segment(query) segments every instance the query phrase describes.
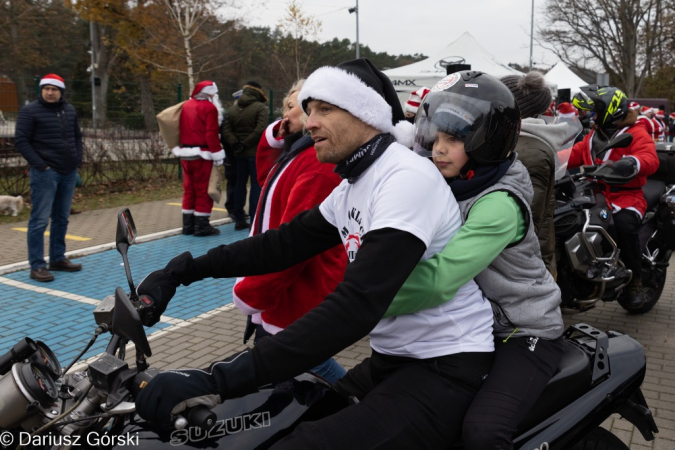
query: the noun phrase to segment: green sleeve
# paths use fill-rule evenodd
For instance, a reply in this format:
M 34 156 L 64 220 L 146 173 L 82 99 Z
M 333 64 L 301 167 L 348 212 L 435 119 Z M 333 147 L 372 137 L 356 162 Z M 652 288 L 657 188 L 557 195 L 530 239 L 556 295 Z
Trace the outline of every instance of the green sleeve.
M 524 236 L 526 221 L 516 200 L 506 192 L 498 191 L 486 195 L 477 201 L 471 209 L 466 222 L 457 232 L 443 250 L 429 259 L 418 264 L 399 291 L 385 314 L 386 317 L 412 313 L 444 303 L 453 299 L 459 288 L 468 282 L 482 271 L 512 242 L 516 242 Z

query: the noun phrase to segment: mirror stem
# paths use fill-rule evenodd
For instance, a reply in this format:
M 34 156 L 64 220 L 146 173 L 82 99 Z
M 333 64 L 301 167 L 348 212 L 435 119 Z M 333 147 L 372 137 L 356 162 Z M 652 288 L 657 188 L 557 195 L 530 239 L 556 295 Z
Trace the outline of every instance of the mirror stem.
M 133 281 L 131 273 L 127 255 L 128 245 L 121 243 L 117 245 L 117 246 L 120 253 L 123 259 L 124 266 L 126 274 L 130 289 L 130 301 L 134 302 L 138 301 L 138 297 L 136 291 Z

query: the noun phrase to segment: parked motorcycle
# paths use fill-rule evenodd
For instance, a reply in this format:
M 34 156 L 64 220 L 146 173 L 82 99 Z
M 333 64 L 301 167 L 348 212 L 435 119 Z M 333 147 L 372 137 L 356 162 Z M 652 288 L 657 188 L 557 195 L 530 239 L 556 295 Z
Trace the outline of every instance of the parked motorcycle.
M 129 296 L 119 287 L 94 310 L 96 328 L 93 337 L 80 356 L 91 346 L 98 335 L 112 333 L 105 352 L 83 370 L 68 371 L 79 357 L 64 370 L 45 344 L 25 338 L 0 358 L 0 445 L 9 449 L 124 448 L 169 449 L 182 444 L 193 448 L 266 449 L 291 432 L 301 422 L 320 419 L 347 407 L 355 401 L 341 396 L 332 386 L 317 376 L 307 373 L 281 383 L 262 387 L 259 392 L 227 401 L 211 410 L 197 406 L 176 417 L 171 430 L 147 422 L 135 414 L 134 400 L 137 394 L 159 371 L 149 366 L 146 358 L 152 354 L 141 320 L 153 307 L 153 299 L 146 296 L 139 298 L 135 292 L 127 256 L 128 247 L 135 241 L 136 230 L 129 210 L 124 210 L 118 215 L 117 248 L 123 258 L 130 289 Z M 640 389 L 646 370 L 645 352 L 641 345 L 627 335 L 615 332 L 605 333 L 583 324 L 578 324 L 565 331 L 565 353 L 558 373 L 552 378 L 542 396 L 520 426 L 515 443 L 517 449 L 598 449 L 623 450 L 628 449 L 617 437 L 598 426 L 612 414 L 619 413 L 634 424 L 648 441 L 658 429 Z M 131 367 L 125 359 L 126 347 L 130 341 L 135 349 L 135 366 Z
M 562 293 L 562 307 L 571 310 L 584 311 L 593 307 L 600 301 L 617 301 L 630 313 L 636 314 L 649 312 L 658 301 L 664 288 L 669 260 L 675 245 L 675 183 L 675 177 L 661 172 L 649 178 L 643 190 L 647 205 L 647 211 L 639 229 L 640 245 L 642 252 L 642 273 L 636 275 L 626 268 L 616 243 L 612 209 L 608 204 L 604 193 L 605 189 L 598 181 L 602 181 L 611 186 L 625 184 L 634 178 L 636 174 L 626 177 L 617 175 L 610 163 L 597 166 L 583 166 L 580 172 L 572 175 L 568 173 L 556 182 L 555 191 L 557 205 L 554 215 L 554 222 L 556 238 L 556 260 L 558 275 L 557 281 Z M 623 289 L 635 275 L 641 277 L 645 293 L 645 302 L 639 309 L 629 309 L 622 298 Z M 632 142 L 631 134 L 622 134 L 611 140 L 603 150 L 598 152 L 599 158 L 607 149 L 626 147 Z M 570 155 L 568 151 L 558 153 L 565 166 Z

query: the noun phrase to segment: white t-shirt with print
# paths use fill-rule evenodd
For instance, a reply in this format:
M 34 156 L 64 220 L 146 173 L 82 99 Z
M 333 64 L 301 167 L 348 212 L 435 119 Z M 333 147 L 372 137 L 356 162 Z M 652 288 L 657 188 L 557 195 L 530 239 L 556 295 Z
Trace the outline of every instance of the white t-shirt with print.
M 426 260 L 442 250 L 462 224 L 458 205 L 444 179 L 433 164 L 398 143 L 393 143 L 352 185 L 345 180 L 320 204 L 320 210 L 325 219 L 339 230 L 350 262 L 354 260 L 365 234 L 372 230 L 391 228 L 409 232 L 421 240 L 428 247 L 421 260 Z M 463 352 L 485 352 L 494 350 L 492 334 L 493 313 L 490 304 L 483 296 L 473 279 L 461 288 L 452 301 L 416 313 L 382 319 L 370 334 L 371 347 L 379 353 L 417 358 L 428 358 Z

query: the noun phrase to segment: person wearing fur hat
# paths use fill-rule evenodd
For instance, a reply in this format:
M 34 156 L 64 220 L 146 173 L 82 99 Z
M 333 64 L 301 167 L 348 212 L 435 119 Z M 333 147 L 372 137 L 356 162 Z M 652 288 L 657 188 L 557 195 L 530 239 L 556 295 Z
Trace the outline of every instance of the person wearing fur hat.
M 618 248 L 621 252 L 621 258 L 627 269 L 631 270 L 633 275 L 629 285 L 625 288 L 619 301 L 626 310 L 639 309 L 643 304 L 645 299 L 642 284 L 642 255 L 638 230 L 646 211 L 647 205 L 642 188 L 646 183 L 647 177 L 655 173 L 659 166 L 659 161 L 653 139 L 647 132 L 643 125 L 637 123 L 637 112 L 628 108 L 628 99 L 622 91 L 615 87 L 590 85 L 581 87 L 581 91 L 574 96 L 574 104 L 577 108 L 595 112 L 595 121 L 591 133 L 585 137 L 583 141 L 574 145 L 569 157 L 568 168 L 574 168 L 584 165 L 612 165 L 618 174 L 626 177 L 634 175 L 631 181 L 623 185 L 608 185 L 601 181 L 598 182 L 606 188 L 605 195 L 608 203 L 612 208 Z M 625 133 L 632 135 L 633 139 L 629 146 L 622 148 L 607 149 L 605 154 L 596 155 L 612 138 Z
M 267 99 L 260 84 L 254 81 L 249 81 L 243 88 L 243 92 L 234 105 L 229 108 L 227 119 L 224 126 L 224 138 L 233 151 L 237 166 L 234 206 L 234 212 L 235 230 L 248 230 L 251 224 L 246 221 L 246 214 L 244 210 L 246 202 L 247 186 L 250 180 L 249 206 L 248 211 L 251 220 L 254 220 L 261 188 L 257 180 L 256 159 L 257 146 L 269 122 L 266 104 Z
M 182 203 L 183 223 L 182 233 L 186 235 L 203 236 L 217 235 L 221 232 L 210 225 L 209 220 L 214 203 L 208 193 L 208 186 L 213 165 L 221 166 L 225 157 L 225 153 L 221 145 L 219 135 L 219 126 L 223 119 L 223 109 L 218 98 L 218 90 L 214 81 L 204 80 L 196 85 L 189 100 L 183 106 L 180 117 L 180 133 L 181 145 L 172 149 L 173 154 L 181 159 L 181 165 L 183 172 L 183 187 L 184 191 Z
M 426 260 L 441 250 L 462 225 L 458 205 L 441 174 L 427 158 L 421 158 L 410 150 L 413 125 L 406 121 L 392 82 L 368 60 L 363 58 L 316 70 L 307 79 L 297 99 L 308 116 L 306 124 L 320 162 L 334 164 L 343 182 L 318 206 L 299 214 L 278 228 L 229 245 L 222 245 L 195 259 L 187 252 L 173 259 L 165 268 L 149 274 L 138 287 L 139 294 L 151 294 L 157 304 L 150 320 L 157 320 L 180 284 L 187 285 L 207 277 L 230 277 L 269 273 L 285 269 L 341 244 L 349 262 L 342 282 L 319 305 L 275 335 L 264 338 L 255 346 L 212 365 L 210 371 L 188 370 L 161 372 L 136 397 L 136 412 L 148 421 L 163 424 L 170 423 L 170 416 L 197 402 L 211 405 L 256 391 L 259 386 L 285 381 L 308 370 L 369 334 L 373 354 L 346 374 L 336 385 L 340 393 L 360 399 L 333 416 L 302 424 L 272 447 L 276 450 L 313 448 L 332 449 L 416 448 L 443 449 L 459 438 L 464 414 L 491 365 L 494 346 L 492 334 L 492 307 L 473 280 L 466 282 L 448 307 L 437 307 L 393 318 L 382 318 L 395 295 L 420 260 Z
M 533 71 L 524 76 L 512 75 L 501 78 L 502 83 L 506 85 L 514 96 L 519 106 L 521 117 L 521 131 L 515 150 L 517 157 L 527 169 L 533 186 L 534 193 L 531 205 L 533 223 L 540 245 L 542 258 L 548 270 L 555 280 L 557 276 L 555 258 L 555 232 L 553 222 L 553 215 L 556 207 L 554 193 L 555 171 L 559 165 L 557 154 L 567 136 L 568 125 L 566 123 L 550 124 L 538 117 L 549 109 L 552 97 L 550 89 L 546 86 L 544 77 L 541 73 Z M 560 104 L 565 112 L 564 104 Z
M 65 81 L 57 74 L 47 74 L 40 81 L 40 92 L 37 100 L 23 107 L 19 112 L 15 132 L 15 144 L 17 149 L 28 162 L 30 170 L 31 211 L 28 227 L 27 245 L 30 268 L 30 278 L 42 282 L 52 281 L 54 277 L 50 271 L 65 271 L 72 272 L 82 270 L 82 265 L 70 262 L 65 256 L 66 247 L 65 238 L 69 221 L 70 209 L 77 178 L 77 170 L 82 164 L 82 135 L 75 108 L 65 101 Z M 48 269 L 44 258 L 44 233 L 51 219 Z

